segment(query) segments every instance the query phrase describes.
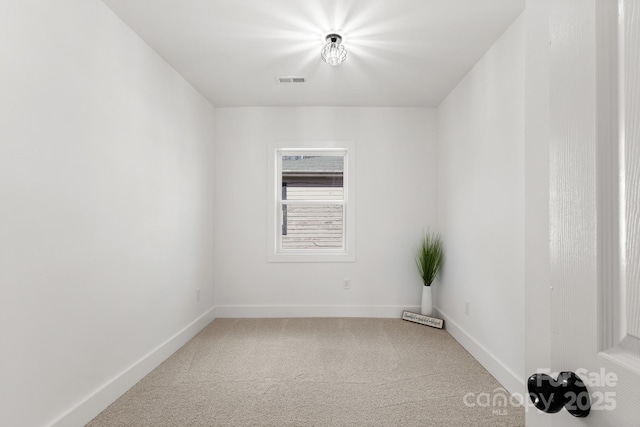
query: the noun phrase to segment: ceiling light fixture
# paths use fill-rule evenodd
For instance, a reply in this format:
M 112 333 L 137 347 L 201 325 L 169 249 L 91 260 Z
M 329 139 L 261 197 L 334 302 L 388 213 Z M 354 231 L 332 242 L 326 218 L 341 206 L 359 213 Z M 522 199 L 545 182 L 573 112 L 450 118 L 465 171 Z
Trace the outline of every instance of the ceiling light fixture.
M 345 47 L 340 44 L 342 41 L 342 37 L 337 34 L 330 34 L 326 36 L 326 45 L 322 49 L 321 53 L 321 57 L 324 61 L 333 66 L 337 66 L 341 64 L 346 58 L 347 54 Z

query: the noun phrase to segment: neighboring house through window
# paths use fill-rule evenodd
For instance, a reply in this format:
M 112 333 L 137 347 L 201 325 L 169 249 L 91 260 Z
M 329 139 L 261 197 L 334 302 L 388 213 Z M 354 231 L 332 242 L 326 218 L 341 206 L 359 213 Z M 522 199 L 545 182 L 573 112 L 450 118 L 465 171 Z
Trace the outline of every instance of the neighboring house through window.
M 352 143 L 274 144 L 270 145 L 269 166 L 269 198 L 271 202 L 269 208 L 269 261 L 354 261 L 354 198 L 353 191 L 355 150 Z

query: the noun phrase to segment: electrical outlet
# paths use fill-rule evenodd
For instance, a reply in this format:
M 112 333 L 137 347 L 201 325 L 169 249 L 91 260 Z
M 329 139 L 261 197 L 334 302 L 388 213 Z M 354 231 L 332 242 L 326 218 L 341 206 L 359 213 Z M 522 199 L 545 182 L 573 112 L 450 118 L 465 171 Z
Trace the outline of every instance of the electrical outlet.
M 346 290 L 350 290 L 351 288 L 351 279 L 349 278 L 344 278 L 343 283 L 343 289 Z
M 469 315 L 470 313 L 470 303 L 467 301 L 465 301 L 465 315 Z
M 197 302 L 199 302 L 201 298 L 201 291 L 199 287 L 196 291 L 196 298 Z

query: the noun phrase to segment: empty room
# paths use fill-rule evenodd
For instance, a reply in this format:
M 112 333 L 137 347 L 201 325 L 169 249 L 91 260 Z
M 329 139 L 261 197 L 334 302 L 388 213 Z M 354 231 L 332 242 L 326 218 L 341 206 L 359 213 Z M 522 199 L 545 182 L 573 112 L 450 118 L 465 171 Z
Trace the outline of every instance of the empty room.
M 639 426 L 640 414 L 640 53 L 640 0 L 0 0 L 0 427 L 197 426 Z

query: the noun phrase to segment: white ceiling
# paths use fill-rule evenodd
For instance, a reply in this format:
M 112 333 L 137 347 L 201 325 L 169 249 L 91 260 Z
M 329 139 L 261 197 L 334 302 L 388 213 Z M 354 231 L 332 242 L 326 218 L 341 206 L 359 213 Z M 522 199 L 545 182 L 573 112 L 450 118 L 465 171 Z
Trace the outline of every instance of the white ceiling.
M 102 0 L 215 106 L 437 106 L 525 7 L 524 0 Z M 331 67 L 319 58 L 326 34 L 336 31 L 343 36 L 348 57 L 340 67 Z M 277 83 L 276 76 L 305 76 L 308 83 L 284 85 Z

